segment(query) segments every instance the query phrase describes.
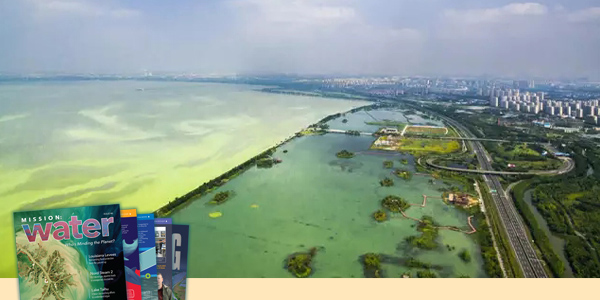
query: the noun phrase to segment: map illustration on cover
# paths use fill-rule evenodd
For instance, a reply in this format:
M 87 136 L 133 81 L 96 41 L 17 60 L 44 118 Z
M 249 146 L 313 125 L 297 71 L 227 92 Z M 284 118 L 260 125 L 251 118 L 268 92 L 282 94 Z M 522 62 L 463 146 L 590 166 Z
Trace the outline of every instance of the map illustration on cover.
M 96 206 L 56 209 L 14 213 L 14 225 L 16 240 L 16 248 L 19 283 L 20 299 L 76 300 L 95 299 L 126 300 L 126 289 L 120 209 L 119 205 Z
M 172 278 L 174 299 L 181 300 L 185 300 L 186 292 L 187 266 L 188 253 L 189 235 L 189 225 L 180 225 L 172 224 L 173 265 Z
M 156 264 L 157 260 L 156 255 L 154 214 L 140 214 L 137 216 L 138 222 L 138 241 L 140 257 L 141 282 L 142 294 L 142 300 L 158 300 L 158 292 L 157 271 Z
M 163 293 L 163 299 L 165 298 L 169 299 L 169 297 L 164 297 L 165 294 L 172 294 L 172 245 L 172 219 L 168 218 L 155 218 L 155 246 L 156 252 L 157 274 L 158 289 L 159 293 Z
M 121 215 L 123 243 L 124 260 L 127 291 L 127 300 L 141 300 L 141 290 L 140 267 L 138 244 L 138 230 L 137 213 L 136 209 L 128 209 L 126 210 L 121 210 Z

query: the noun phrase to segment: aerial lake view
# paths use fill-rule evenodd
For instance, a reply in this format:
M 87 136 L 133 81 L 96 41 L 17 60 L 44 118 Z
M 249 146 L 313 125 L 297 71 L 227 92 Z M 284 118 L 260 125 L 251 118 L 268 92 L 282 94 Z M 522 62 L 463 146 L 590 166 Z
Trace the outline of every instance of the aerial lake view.
M 442 277 L 485 277 L 480 252 L 473 235 L 468 234 L 468 214 L 459 208 L 446 204 L 441 198 L 444 183 L 426 174 L 415 174 L 409 181 L 392 174 L 393 169 L 384 167 L 384 161 L 391 161 L 395 167 L 415 173 L 415 160 L 412 155 L 389 151 L 369 150 L 375 137 L 328 133 L 323 135 L 310 135 L 298 137 L 279 147 L 272 157 L 281 162 L 269 168 L 254 167 L 220 187 L 174 212 L 171 216 L 175 222 L 189 224 L 192 234 L 190 247 L 197 249 L 190 261 L 191 277 L 294 277 L 285 267 L 287 257 L 295 253 L 314 253 L 311 268 L 313 277 L 365 277 L 361 257 L 369 252 L 379 255 L 381 262 L 381 277 L 415 276 L 416 268 L 407 267 L 407 260 L 411 259 L 434 266 L 436 275 Z M 439 230 L 438 247 L 430 251 L 410 246 L 406 238 L 422 235 L 417 229 L 417 221 L 403 217 L 401 213 L 389 213 L 389 220 L 379 223 L 371 216 L 381 208 L 381 200 L 390 195 L 399 196 L 412 204 L 405 214 L 417 220 L 429 215 L 438 225 L 459 227 L 462 231 Z M 394 110 L 375 110 L 348 114 L 328 122 L 330 129 L 376 132 L 380 126 L 365 124 L 377 120 L 395 120 L 414 123 L 435 122 Z M 230 199 L 218 205 L 209 201 L 220 192 L 231 193 Z M 352 158 L 338 158 L 335 153 L 346 150 L 355 154 Z M 387 177 L 394 181 L 394 186 L 381 186 L 380 181 Z M 467 261 L 460 258 L 458 254 L 466 251 L 474 258 Z M 429 197 L 423 208 L 424 195 Z
M 194 83 L 131 81 L 54 81 L 34 82 L 19 81 L 0 84 L 0 194 L 4 207 L 0 216 L 0 242 L 6 245 L 0 252 L 5 257 L 0 264 L 0 277 L 16 277 L 12 211 L 117 203 L 123 208 L 137 208 L 139 212 L 151 212 L 176 197 L 205 182 L 294 134 L 298 130 L 330 114 L 369 104 L 361 101 L 262 93 L 259 86 Z

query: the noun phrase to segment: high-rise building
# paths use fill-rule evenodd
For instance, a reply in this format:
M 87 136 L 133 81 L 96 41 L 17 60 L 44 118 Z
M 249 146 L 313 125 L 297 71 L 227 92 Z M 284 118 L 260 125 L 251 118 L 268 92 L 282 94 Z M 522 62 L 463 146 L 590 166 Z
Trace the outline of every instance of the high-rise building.
M 493 95 L 490 99 L 490 106 L 493 107 L 498 107 L 499 105 L 499 98 L 497 97 L 493 97 Z

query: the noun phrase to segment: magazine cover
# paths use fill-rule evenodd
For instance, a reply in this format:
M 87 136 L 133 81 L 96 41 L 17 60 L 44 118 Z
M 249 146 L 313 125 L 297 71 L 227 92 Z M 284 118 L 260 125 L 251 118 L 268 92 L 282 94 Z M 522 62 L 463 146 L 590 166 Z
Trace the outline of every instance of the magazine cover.
M 141 289 L 140 268 L 138 243 L 137 213 L 136 209 L 129 209 L 125 210 L 121 210 L 121 216 L 123 244 L 124 260 L 127 291 L 127 300 L 141 300 Z
M 186 292 L 187 266 L 189 236 L 189 225 L 180 225 L 172 224 L 172 231 L 173 258 L 172 267 L 172 273 L 173 291 L 174 299 L 181 300 L 185 300 Z
M 101 206 L 82 207 L 21 212 L 14 212 L 14 220 L 20 299 L 61 299 L 70 300 L 97 299 L 126 300 L 126 289 L 120 209 L 119 205 L 105 205 Z
M 156 268 L 157 259 L 156 256 L 154 214 L 139 214 L 137 218 L 138 220 L 138 241 L 140 256 L 141 281 L 142 295 L 142 300 L 158 300 L 157 266 Z
M 172 234 L 172 219 L 168 218 L 155 218 L 155 242 L 157 270 L 157 274 L 158 292 L 161 293 L 164 300 L 172 300 L 172 248 L 171 244 Z

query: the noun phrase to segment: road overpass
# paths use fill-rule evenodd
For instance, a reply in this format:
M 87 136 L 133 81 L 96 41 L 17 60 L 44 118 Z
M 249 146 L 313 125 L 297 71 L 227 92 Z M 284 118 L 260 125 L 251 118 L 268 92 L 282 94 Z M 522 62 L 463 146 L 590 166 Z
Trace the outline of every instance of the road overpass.
M 431 137 L 434 138 L 451 140 L 455 140 L 474 141 L 480 141 L 499 142 L 499 143 L 510 142 L 518 143 L 521 141 L 516 141 L 497 139 L 475 138 L 471 137 L 470 137 Z
M 467 169 L 442 166 L 434 163 L 435 159 L 431 158 L 426 160 L 426 164 L 431 167 L 444 170 L 467 173 L 472 173 L 492 175 L 558 175 L 566 173 L 570 171 L 574 168 L 574 163 L 571 159 L 563 158 L 559 158 L 563 163 L 560 169 L 552 170 L 537 170 L 525 172 L 498 171 L 494 170 L 484 169 Z
M 532 278 L 544 278 L 548 277 L 544 268 L 543 263 L 538 257 L 531 244 L 531 241 L 527 235 L 525 227 L 516 209 L 512 200 L 505 192 L 498 178 L 495 174 L 482 174 L 485 182 L 491 191 L 497 191 L 491 193 L 492 198 L 498 212 L 502 225 L 506 231 L 511 246 L 525 277 Z M 467 140 L 476 155 L 481 169 L 486 170 L 493 170 L 490 157 L 480 141 L 474 140 Z M 448 123 L 452 125 L 467 138 L 477 138 L 470 131 L 461 124 L 451 119 L 421 107 L 419 109 L 428 111 L 431 114 L 439 116 Z

